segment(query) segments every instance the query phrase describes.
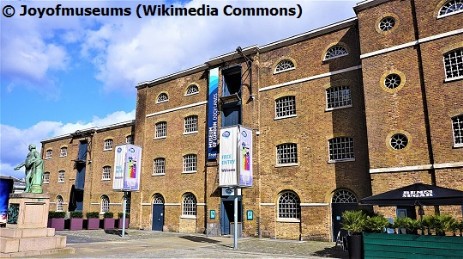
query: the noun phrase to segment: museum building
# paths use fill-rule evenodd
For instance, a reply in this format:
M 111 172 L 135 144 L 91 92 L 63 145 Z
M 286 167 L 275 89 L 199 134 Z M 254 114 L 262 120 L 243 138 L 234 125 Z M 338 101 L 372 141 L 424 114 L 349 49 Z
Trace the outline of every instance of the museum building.
M 211 59 L 198 66 L 137 85 L 136 119 L 132 121 L 87 129 L 41 141 L 45 168 L 44 191 L 51 195 L 51 210 L 78 211 L 122 212 L 123 193 L 113 190 L 115 146 L 131 143 L 142 148 L 140 189 L 129 195 L 130 227 L 163 231 L 224 235 L 233 234 L 233 199 L 238 195 L 238 222 L 242 235 L 305 240 L 334 240 L 340 229 L 342 211 L 357 208 L 359 199 L 417 182 L 463 190 L 463 27 L 463 3 L 459 0 L 369 0 L 358 3 L 354 8 L 356 17 L 262 46 L 239 47 L 234 51 Z M 221 184 L 221 130 L 239 126 L 252 130 L 252 160 L 252 186 L 237 189 Z M 392 217 L 399 213 L 416 217 L 415 207 L 380 207 L 375 210 Z M 446 206 L 442 211 L 461 217 L 461 206 Z M 429 214 L 435 208 L 424 208 Z

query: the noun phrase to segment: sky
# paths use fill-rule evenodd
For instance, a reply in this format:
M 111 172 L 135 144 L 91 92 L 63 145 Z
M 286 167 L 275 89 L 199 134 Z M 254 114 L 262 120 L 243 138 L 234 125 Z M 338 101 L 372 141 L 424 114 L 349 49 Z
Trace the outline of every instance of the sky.
M 202 64 L 212 58 L 234 51 L 238 47 L 261 46 L 356 16 L 352 8 L 360 1 L 343 0 L 235 1 L 230 0 L 152 1 L 16 1 L 2 0 L 0 56 L 1 62 L 0 71 L 0 175 L 24 178 L 24 169 L 15 172 L 13 167 L 25 161 L 29 144 L 35 144 L 40 152 L 42 140 L 74 132 L 79 129 L 104 126 L 135 119 L 136 87 L 139 83 L 155 79 Z M 145 15 L 143 9 L 163 6 L 167 7 L 200 7 L 204 5 L 206 12 L 217 8 L 217 15 L 201 16 Z M 238 14 L 244 7 L 296 8 L 297 16 L 244 16 Z M 65 8 L 88 8 L 92 9 L 121 7 L 126 11 L 125 16 L 110 15 L 66 16 L 59 11 Z M 227 4 L 234 8 L 235 15 L 226 15 L 224 8 Z M 13 16 L 11 6 L 15 9 Z

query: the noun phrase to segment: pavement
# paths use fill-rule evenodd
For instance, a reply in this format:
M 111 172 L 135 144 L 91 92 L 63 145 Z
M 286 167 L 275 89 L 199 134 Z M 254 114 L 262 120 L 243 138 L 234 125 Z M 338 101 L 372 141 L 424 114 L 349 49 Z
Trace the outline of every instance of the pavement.
M 305 241 L 285 240 L 247 237 L 238 239 L 237 249 L 234 249 L 233 236 L 208 236 L 200 234 L 191 234 L 128 229 L 123 238 L 120 230 L 107 231 L 103 230 L 57 231 L 56 234 L 67 236 L 67 246 L 76 249 L 74 254 L 56 254 L 39 256 L 33 258 L 348 258 L 348 254 L 340 247 L 336 247 L 334 242 Z

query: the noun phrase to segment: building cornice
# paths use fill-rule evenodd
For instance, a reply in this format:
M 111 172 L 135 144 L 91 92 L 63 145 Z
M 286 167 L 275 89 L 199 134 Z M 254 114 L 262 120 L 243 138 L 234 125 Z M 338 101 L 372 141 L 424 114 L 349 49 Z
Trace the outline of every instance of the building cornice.
M 386 2 L 391 1 L 389 0 L 365 0 L 355 4 L 357 5 L 353 8 L 356 14 L 360 11 L 373 7 Z

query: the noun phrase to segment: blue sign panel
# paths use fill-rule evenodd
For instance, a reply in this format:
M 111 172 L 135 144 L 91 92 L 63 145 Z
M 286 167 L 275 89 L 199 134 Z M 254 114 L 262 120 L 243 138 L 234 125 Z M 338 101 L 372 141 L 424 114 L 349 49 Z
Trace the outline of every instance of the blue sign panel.
M 219 67 L 209 70 L 209 89 L 208 93 L 207 116 L 208 133 L 207 150 L 207 160 L 215 160 L 217 157 L 217 143 L 218 137 L 217 139 L 218 127 L 218 95 Z

